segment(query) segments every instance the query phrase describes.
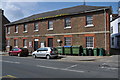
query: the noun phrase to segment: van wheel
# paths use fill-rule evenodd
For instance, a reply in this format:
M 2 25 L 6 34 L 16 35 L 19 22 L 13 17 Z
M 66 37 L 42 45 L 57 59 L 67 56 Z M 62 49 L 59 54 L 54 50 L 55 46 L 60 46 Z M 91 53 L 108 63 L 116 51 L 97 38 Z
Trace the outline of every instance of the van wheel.
M 50 56 L 48 55 L 47 54 L 46 59 L 50 59 Z
M 38 57 L 34 54 L 33 57 L 36 58 Z
M 21 53 L 18 53 L 18 57 L 21 57 Z

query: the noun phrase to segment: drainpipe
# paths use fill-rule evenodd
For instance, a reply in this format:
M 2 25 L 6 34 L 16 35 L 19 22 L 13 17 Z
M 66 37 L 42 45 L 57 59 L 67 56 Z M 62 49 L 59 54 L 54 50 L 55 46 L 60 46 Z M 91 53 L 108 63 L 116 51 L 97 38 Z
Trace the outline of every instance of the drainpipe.
M 105 32 L 104 36 L 105 34 L 105 51 L 107 49 L 106 46 L 106 34 L 107 36 L 106 29 L 106 12 L 104 8 L 104 19 L 105 25 L 104 26 Z

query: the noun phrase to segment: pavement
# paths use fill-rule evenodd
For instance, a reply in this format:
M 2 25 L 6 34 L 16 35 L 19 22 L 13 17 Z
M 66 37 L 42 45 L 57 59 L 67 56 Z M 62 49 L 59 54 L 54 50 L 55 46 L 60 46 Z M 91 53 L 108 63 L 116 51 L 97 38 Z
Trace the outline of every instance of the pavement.
M 109 67 L 120 68 L 120 65 L 118 65 L 119 61 L 118 59 L 120 56 L 120 55 L 104 56 L 70 56 L 60 55 L 60 57 L 63 57 L 58 61 L 62 61 L 75 62 L 98 62 L 103 64 L 99 66 L 103 67 Z

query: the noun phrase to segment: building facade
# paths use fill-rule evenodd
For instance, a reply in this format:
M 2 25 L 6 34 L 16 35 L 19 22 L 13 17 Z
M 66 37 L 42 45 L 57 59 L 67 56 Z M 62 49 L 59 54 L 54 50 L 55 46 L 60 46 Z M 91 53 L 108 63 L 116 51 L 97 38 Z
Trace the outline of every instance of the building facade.
M 3 25 L 9 23 L 9 21 L 4 15 L 4 11 L 0 9 L 0 51 L 5 51 L 6 47 L 5 49 L 6 45 L 6 41 L 5 43 L 6 37 L 5 32 L 6 34 L 5 30 L 5 26 Z
M 111 8 L 109 7 L 102 7 L 92 6 L 88 6 L 80 5 L 82 6 L 77 6 L 54 11 L 38 14 L 22 19 L 11 23 L 6 25 L 7 33 L 6 37 L 7 41 L 7 46 L 18 47 L 23 47 L 27 48 L 32 51 L 33 51 L 40 47 L 46 46 L 50 47 L 65 46 L 69 46 L 80 45 L 84 47 L 85 48 L 104 48 L 106 51 L 106 53 L 109 53 L 110 47 L 110 20 Z
M 119 11 L 117 12 L 119 12 L 118 16 L 114 19 L 111 21 L 111 48 L 118 49 L 120 49 L 120 8 L 118 9 Z

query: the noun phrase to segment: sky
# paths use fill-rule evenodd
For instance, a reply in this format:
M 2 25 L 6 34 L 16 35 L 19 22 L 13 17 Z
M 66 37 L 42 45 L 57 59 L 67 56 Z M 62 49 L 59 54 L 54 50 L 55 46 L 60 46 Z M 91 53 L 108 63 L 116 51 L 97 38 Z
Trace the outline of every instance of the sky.
M 32 2 L 24 2 L 20 1 L 22 2 L 11 1 L 13 2 L 9 1 L 4 1 L 3 3 L 2 1 L 1 7 L 4 11 L 4 14 L 8 19 L 9 20 L 12 22 L 18 20 L 32 15 L 41 13 L 55 10 L 64 8 L 76 6 L 81 5 L 83 5 L 83 2 L 79 1 L 81 2 L 38 2 L 40 1 Z M 86 2 L 86 5 L 95 6 L 112 6 L 113 13 L 116 14 L 117 12 L 118 6 L 118 2 Z

